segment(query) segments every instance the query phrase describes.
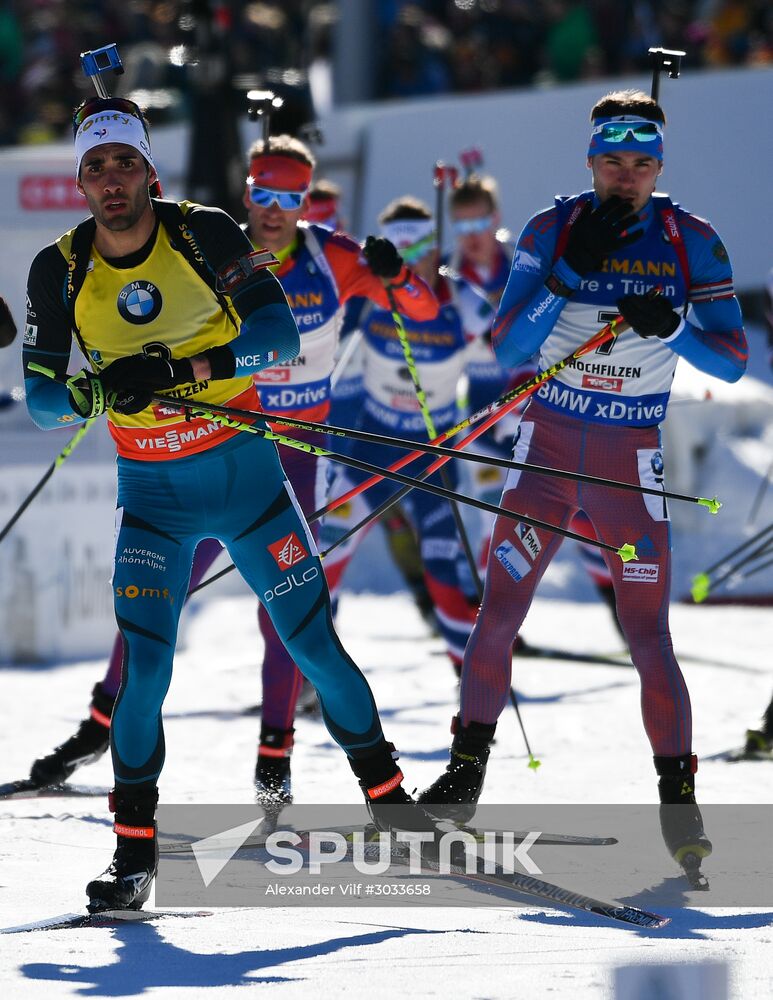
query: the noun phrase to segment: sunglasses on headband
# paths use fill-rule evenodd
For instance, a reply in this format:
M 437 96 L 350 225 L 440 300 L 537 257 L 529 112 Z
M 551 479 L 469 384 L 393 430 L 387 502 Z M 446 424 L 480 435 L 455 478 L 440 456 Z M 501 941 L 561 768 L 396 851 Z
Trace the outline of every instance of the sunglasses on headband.
M 78 131 L 79 127 L 92 116 L 108 111 L 113 111 L 134 117 L 141 121 L 147 135 L 147 129 L 141 110 L 137 104 L 132 101 L 121 98 L 101 98 L 95 96 L 87 100 L 74 111 L 72 122 L 74 136 Z
M 485 232 L 493 227 L 494 223 L 494 216 L 490 214 L 485 216 L 472 218 L 457 219 L 453 221 L 451 227 L 454 234 L 460 236 Z
M 306 196 L 307 192 L 278 191 L 251 185 L 250 190 L 250 200 L 255 204 L 266 209 L 276 202 L 282 211 L 292 211 L 300 209 Z
M 592 136 L 600 135 L 605 142 L 617 143 L 627 141 L 629 134 L 634 141 L 643 142 L 653 141 L 663 137 L 662 129 L 657 123 L 653 122 L 634 123 L 630 122 L 608 122 L 597 126 L 591 132 Z

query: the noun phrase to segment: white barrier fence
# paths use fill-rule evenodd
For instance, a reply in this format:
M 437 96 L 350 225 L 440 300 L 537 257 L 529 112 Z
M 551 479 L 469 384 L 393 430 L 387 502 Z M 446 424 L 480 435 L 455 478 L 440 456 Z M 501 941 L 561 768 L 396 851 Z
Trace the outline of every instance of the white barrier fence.
M 13 528 L 0 547 L 0 662 L 29 663 L 106 655 L 116 629 L 110 584 L 115 497 L 115 467 L 109 464 L 80 464 L 69 466 L 63 464 Z M 44 469 L 36 465 L 5 466 L 0 484 L 0 524 L 5 524 L 39 480 Z

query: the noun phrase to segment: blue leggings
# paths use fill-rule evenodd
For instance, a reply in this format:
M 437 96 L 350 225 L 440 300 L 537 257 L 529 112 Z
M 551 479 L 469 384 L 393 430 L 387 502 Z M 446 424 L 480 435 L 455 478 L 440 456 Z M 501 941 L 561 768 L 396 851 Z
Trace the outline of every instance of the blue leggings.
M 178 620 L 188 586 L 194 549 L 200 540 L 214 537 L 223 543 L 241 574 L 269 611 L 275 629 L 298 666 L 317 689 L 325 723 L 331 735 L 352 758 L 368 752 L 383 738 L 376 707 L 367 681 L 342 646 L 332 626 L 329 594 L 316 547 L 284 475 L 274 444 L 244 435 L 189 458 L 158 462 L 118 459 L 118 497 L 116 549 L 113 582 L 116 618 L 125 646 L 122 680 L 112 720 L 112 753 L 116 779 L 127 784 L 157 779 L 164 762 L 164 742 L 161 709 L 171 679 Z

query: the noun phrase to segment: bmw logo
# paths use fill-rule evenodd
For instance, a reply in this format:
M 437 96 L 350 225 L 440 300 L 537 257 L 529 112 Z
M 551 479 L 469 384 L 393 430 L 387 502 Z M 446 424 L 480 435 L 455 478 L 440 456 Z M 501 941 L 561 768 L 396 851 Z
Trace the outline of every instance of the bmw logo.
M 163 303 L 161 294 L 157 287 L 148 281 L 134 281 L 122 288 L 118 295 L 117 302 L 118 311 L 125 320 L 133 324 L 141 325 L 151 322 L 159 315 Z
M 657 476 L 662 476 L 664 471 L 664 465 L 662 453 L 659 451 L 655 451 L 651 458 L 651 466 L 653 473 Z

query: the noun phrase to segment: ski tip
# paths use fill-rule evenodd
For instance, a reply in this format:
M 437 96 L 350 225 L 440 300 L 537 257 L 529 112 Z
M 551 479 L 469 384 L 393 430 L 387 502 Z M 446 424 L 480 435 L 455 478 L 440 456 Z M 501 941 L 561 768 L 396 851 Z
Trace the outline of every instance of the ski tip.
M 51 930 L 73 926 L 77 926 L 88 919 L 83 913 L 71 912 L 43 919 L 26 924 L 3 928 L 0 929 L 0 934 L 9 934 L 28 933 L 43 930 Z
M 638 555 L 637 557 L 635 546 L 630 543 L 626 543 L 618 549 L 617 552 L 624 564 L 630 561 L 638 561 Z
M 65 782 L 42 785 L 30 779 L 21 779 L 16 781 L 0 784 L 0 800 L 36 798 L 96 797 L 107 796 L 109 789 L 105 787 L 78 785 L 71 785 Z
M 624 922 L 648 929 L 660 929 L 668 925 L 671 921 L 670 917 L 640 909 L 632 906 L 618 906 L 602 914 Z
M 690 591 L 693 600 L 696 604 L 701 603 L 708 597 L 711 587 L 709 575 L 705 573 L 699 573 L 693 579 Z
M 698 504 L 706 507 L 711 515 L 716 515 L 723 505 L 716 496 L 710 499 L 708 498 L 698 498 L 697 500 Z

